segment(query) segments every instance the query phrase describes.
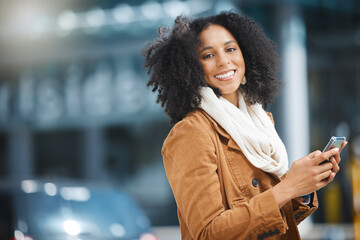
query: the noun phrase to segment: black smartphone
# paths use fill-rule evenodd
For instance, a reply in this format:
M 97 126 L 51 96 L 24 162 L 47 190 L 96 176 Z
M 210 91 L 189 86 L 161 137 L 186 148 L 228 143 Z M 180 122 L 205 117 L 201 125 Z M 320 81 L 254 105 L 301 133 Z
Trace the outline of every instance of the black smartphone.
M 346 137 L 338 137 L 332 136 L 322 152 L 325 152 L 333 148 L 340 148 L 343 142 L 346 141 Z M 322 164 L 329 161 L 329 159 L 327 159 L 320 164 Z

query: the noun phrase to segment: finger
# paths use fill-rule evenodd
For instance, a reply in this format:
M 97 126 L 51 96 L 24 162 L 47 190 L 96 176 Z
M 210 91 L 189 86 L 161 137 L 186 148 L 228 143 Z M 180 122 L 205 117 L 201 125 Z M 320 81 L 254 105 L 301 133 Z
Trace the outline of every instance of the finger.
M 331 156 L 330 161 L 332 164 L 333 165 L 332 170 L 333 173 L 337 173 L 340 169 L 340 168 L 337 162 L 333 156 L 332 158 Z
M 326 161 L 326 162 L 317 166 L 314 167 L 317 168 L 318 172 L 318 173 L 322 173 L 330 170 L 333 168 L 333 163 L 329 162 L 331 161 Z
M 324 183 L 327 183 L 324 185 L 326 185 L 333 181 L 336 175 L 336 174 L 332 172 L 329 176 L 328 178 L 324 179 Z
M 341 160 L 340 156 L 340 152 L 339 152 L 332 157 L 333 159 L 334 157 L 337 163 L 338 164 L 339 164 Z
M 317 189 L 320 189 L 324 187 L 328 184 L 334 180 L 336 174 L 331 172 L 332 171 L 327 171 L 325 175 L 325 173 L 321 176 L 323 177 L 317 185 Z
M 332 149 L 331 149 L 323 153 L 316 157 L 314 162 L 315 164 L 319 164 L 323 162 L 324 160 L 328 159 L 332 156 L 338 153 L 339 151 L 339 149 L 338 148 L 334 148 Z
M 313 152 L 308 155 L 308 157 L 311 158 L 309 159 L 314 158 L 318 156 L 322 153 L 320 150 L 317 150 Z
M 325 171 L 321 173 L 320 173 L 318 177 L 320 178 L 317 178 L 321 181 L 323 181 L 331 176 L 332 172 L 331 170 L 326 170 L 328 171 Z
M 340 147 L 339 152 L 341 152 L 345 147 L 348 143 L 347 141 L 344 141 Z
M 338 154 L 335 154 L 335 157 L 338 164 L 340 163 L 341 159 L 340 154 L 343 149 L 344 149 L 348 142 L 346 141 L 344 141 L 340 147 L 339 152 Z

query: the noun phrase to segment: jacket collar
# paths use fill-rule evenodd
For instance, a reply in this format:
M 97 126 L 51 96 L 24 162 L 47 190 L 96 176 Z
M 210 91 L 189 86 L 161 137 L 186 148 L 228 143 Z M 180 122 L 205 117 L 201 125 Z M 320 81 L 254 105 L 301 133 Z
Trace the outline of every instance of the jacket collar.
M 210 121 L 217 133 L 221 135 L 222 136 L 227 139 L 227 145 L 228 147 L 233 149 L 240 150 L 241 152 L 241 150 L 237 144 L 233 139 L 226 131 L 223 127 L 222 127 L 207 113 L 202 109 L 200 109 L 201 113 Z

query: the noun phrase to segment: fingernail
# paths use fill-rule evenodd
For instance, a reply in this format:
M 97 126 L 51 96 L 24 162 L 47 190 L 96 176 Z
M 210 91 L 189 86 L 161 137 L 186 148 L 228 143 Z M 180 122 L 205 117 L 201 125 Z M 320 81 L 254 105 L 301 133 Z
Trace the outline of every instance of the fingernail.
M 339 151 L 339 148 L 333 148 L 337 151 Z

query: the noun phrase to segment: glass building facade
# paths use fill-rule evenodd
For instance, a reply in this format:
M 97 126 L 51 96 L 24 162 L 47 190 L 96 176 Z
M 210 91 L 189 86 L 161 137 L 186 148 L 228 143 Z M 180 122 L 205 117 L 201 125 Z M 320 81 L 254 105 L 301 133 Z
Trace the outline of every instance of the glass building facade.
M 342 155 L 341 171 L 334 182 L 325 189 L 319 191 L 320 207 L 311 220 L 319 224 L 352 224 L 358 213 L 354 207 L 360 204 L 360 194 L 352 189 L 353 175 L 359 160 L 360 109 L 360 2 L 355 0 L 318 0 L 268 1 L 264 0 L 212 1 L 198 0 L 176 1 L 97 1 L 93 0 L 77 1 L 0 1 L 0 175 L 1 179 L 16 178 L 73 178 L 115 182 L 127 190 L 142 204 L 154 225 L 177 225 L 176 205 L 162 165 L 161 146 L 171 127 L 169 121 L 156 101 L 156 96 L 146 87 L 148 76 L 143 66 L 141 51 L 148 41 L 155 37 L 159 26 L 172 25 L 176 15 L 200 16 L 218 13 L 222 10 L 237 9 L 252 17 L 262 25 L 266 33 L 279 47 L 279 53 L 282 60 L 280 76 L 283 82 L 282 92 L 269 109 L 274 115 L 276 126 L 288 149 L 291 162 L 315 150 L 323 148 L 332 135 L 346 136 L 349 140 L 349 145 Z

